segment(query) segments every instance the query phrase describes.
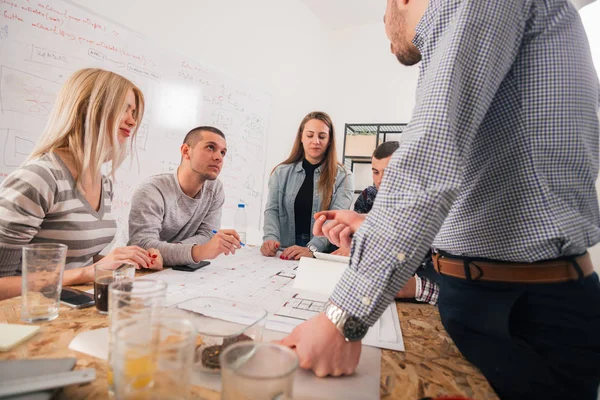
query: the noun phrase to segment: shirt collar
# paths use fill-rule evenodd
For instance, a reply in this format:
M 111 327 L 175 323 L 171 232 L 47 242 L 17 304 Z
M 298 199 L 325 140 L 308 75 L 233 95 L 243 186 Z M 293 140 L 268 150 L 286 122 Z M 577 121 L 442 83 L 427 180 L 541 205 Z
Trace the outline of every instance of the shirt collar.
M 295 164 L 294 169 L 295 172 L 302 172 L 304 171 L 303 164 L 304 159 L 302 159 Z M 315 169 L 315 171 L 319 171 L 320 173 L 321 168 L 320 168 L 324 162 L 324 159 Z

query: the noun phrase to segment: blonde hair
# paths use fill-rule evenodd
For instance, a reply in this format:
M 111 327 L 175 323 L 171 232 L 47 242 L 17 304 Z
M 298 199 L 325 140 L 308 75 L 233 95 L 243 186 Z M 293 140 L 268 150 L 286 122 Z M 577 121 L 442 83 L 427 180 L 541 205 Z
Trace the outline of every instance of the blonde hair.
M 137 123 L 132 132 L 131 149 L 133 150 L 135 136 L 143 117 L 144 109 L 144 98 L 140 89 L 127 79 L 115 73 L 100 69 L 88 68 L 77 71 L 69 77 L 60 90 L 44 131 L 26 162 L 58 149 L 67 149 L 73 158 L 75 165 L 77 187 L 81 190 L 82 171 L 89 171 L 94 181 L 100 176 L 102 164 L 111 160 L 110 175 L 113 179 L 117 169 L 127 157 L 127 148 L 118 143 L 118 130 L 122 116 L 127 107 L 126 98 L 129 90 L 133 91 L 136 100 L 136 110 L 135 119 Z
M 306 115 L 300 123 L 292 150 L 288 158 L 278 165 L 287 164 L 292 164 L 303 160 L 305 156 L 304 153 L 304 148 L 302 144 L 302 136 L 306 123 L 314 119 L 322 121 L 329 129 L 329 142 L 324 157 L 318 187 L 322 197 L 321 210 L 328 210 L 331 204 L 338 166 L 342 167 L 346 173 L 346 171 L 342 164 L 338 163 L 337 156 L 334 126 L 330 116 L 327 113 L 319 111 L 315 111 Z

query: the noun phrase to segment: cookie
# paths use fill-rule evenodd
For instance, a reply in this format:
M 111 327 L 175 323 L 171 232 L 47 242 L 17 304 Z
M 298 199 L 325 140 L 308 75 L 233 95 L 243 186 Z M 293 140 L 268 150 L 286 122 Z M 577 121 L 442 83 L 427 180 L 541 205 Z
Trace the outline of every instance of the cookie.
M 205 348 L 202 352 L 201 361 L 203 366 L 208 368 L 215 369 L 220 368 L 219 356 L 223 349 L 223 345 L 214 345 Z

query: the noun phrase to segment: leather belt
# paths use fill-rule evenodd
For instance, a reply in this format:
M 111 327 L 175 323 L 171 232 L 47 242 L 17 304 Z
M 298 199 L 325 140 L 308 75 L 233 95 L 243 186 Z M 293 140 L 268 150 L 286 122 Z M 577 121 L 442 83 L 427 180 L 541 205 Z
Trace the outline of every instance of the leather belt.
M 432 257 L 435 270 L 441 274 L 453 277 L 464 279 L 513 283 L 555 283 L 581 279 L 592 274 L 594 270 L 589 253 L 569 259 L 565 258 L 529 263 L 483 261 L 476 259 L 458 258 L 438 253 L 433 253 Z M 581 271 L 581 277 L 573 261 L 577 263 Z

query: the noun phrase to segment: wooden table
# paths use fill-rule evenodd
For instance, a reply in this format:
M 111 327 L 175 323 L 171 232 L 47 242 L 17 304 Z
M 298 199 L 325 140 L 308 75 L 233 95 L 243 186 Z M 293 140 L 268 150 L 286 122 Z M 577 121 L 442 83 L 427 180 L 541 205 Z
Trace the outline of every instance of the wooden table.
M 387 350 L 382 351 L 382 363 L 380 397 L 388 399 L 408 399 L 412 400 L 443 395 L 460 395 L 479 400 L 498 398 L 480 372 L 462 357 L 442 326 L 437 308 L 429 305 L 397 303 L 398 312 L 405 343 L 406 352 L 398 352 Z M 8 352 L 0 353 L 0 359 L 77 357 L 77 368 L 96 368 L 97 378 L 93 383 L 68 386 L 59 394 L 59 398 L 74 399 L 107 399 L 106 362 L 102 360 L 68 349 L 68 345 L 79 332 L 107 327 L 107 317 L 97 313 L 95 307 L 79 310 L 61 306 L 59 317 L 53 321 L 40 324 L 41 328 L 40 332 L 26 342 Z M 0 322 L 20 323 L 21 298 L 14 298 L 0 302 Z M 194 385 L 192 398 L 219 399 L 221 394 Z

